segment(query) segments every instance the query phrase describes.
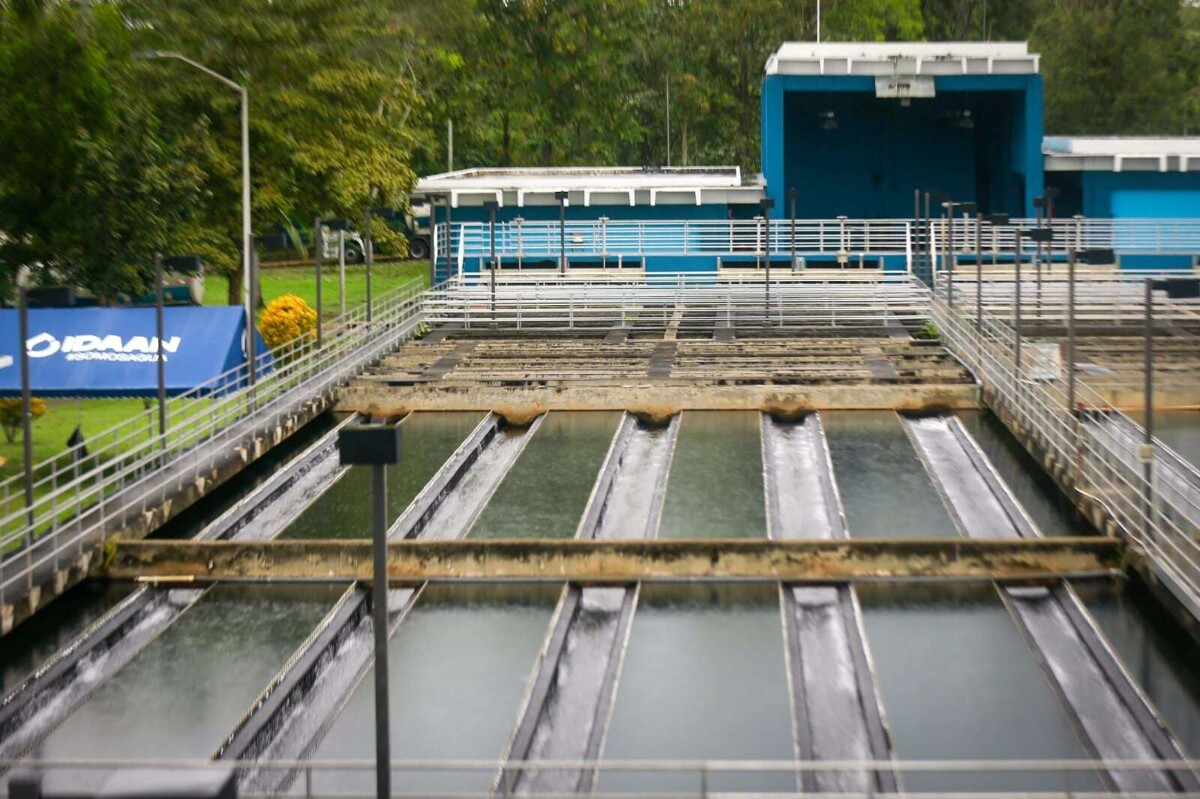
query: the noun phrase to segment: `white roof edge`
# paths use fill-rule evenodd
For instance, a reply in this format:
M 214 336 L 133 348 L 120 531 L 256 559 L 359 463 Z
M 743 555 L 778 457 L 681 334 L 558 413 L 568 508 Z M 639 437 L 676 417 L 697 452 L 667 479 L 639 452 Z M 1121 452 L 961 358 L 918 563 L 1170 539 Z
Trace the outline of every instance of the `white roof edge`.
M 1027 42 L 786 42 L 767 59 L 764 69 L 766 75 L 792 74 L 803 75 L 877 75 L 889 70 L 907 74 L 943 76 L 958 74 L 1038 74 L 1040 55 L 1029 52 Z
M 644 170 L 640 168 L 612 168 L 600 167 L 501 169 L 470 169 L 432 175 L 418 179 L 412 194 L 489 194 L 507 191 L 520 193 L 561 191 L 616 192 L 624 193 L 631 190 L 692 191 L 699 189 L 738 189 L 744 186 L 740 167 L 677 167 L 658 170 Z
M 1129 136 L 1095 137 L 1048 136 L 1043 139 L 1042 150 L 1045 155 L 1149 157 L 1177 155 L 1200 156 L 1200 137 L 1147 137 Z

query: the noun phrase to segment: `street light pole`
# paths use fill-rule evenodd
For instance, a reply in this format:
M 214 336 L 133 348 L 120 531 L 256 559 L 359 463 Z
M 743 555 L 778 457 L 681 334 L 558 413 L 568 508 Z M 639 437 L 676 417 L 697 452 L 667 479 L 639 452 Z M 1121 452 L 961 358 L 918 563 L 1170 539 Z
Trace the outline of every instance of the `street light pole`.
M 247 88 L 227 77 L 177 52 L 156 50 L 133 54 L 135 58 L 150 59 L 171 59 L 180 61 L 202 72 L 238 92 L 240 97 L 240 118 L 242 169 L 241 168 L 243 281 L 242 293 L 247 322 L 247 327 L 251 329 L 248 357 L 253 361 L 255 345 L 252 332 L 253 310 L 249 285 L 255 278 L 252 250 L 250 161 L 249 138 L 249 100 Z M 250 383 L 254 382 L 254 368 L 250 366 Z
M 770 225 L 771 212 L 774 207 L 774 198 L 764 198 L 760 200 L 760 205 L 765 234 L 763 251 L 765 260 L 764 281 L 764 322 L 770 326 L 770 270 L 771 266 Z
M 154 257 L 155 275 L 157 355 L 156 360 L 157 384 L 157 395 L 160 439 L 161 447 L 165 449 L 166 443 L 166 403 L 164 338 L 165 334 L 164 311 L 163 263 L 161 254 L 156 253 Z

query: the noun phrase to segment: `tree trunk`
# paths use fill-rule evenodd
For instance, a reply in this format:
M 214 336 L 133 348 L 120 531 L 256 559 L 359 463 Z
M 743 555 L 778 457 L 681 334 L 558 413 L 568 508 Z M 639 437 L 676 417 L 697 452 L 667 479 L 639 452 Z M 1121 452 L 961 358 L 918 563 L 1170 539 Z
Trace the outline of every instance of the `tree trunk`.
M 228 274 L 228 284 L 227 305 L 242 305 L 242 300 L 241 296 L 243 282 L 241 269 L 240 266 Z
M 685 167 L 689 166 L 688 145 L 688 118 L 686 114 L 681 116 L 681 165 Z

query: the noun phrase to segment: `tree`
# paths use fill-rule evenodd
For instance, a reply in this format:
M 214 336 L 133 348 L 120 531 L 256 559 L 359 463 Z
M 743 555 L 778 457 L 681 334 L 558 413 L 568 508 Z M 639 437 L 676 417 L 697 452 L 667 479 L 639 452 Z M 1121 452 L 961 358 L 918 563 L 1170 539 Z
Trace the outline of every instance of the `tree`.
M 399 55 L 409 32 L 386 0 L 128 0 L 121 5 L 142 32 L 144 47 L 179 51 L 246 86 L 250 94 L 253 219 L 257 233 L 288 220 L 306 220 L 326 214 L 358 218 L 364 206 L 400 204 L 415 179 L 409 163 L 415 140 L 408 121 L 418 100 L 408 66 Z M 202 188 L 209 202 L 194 209 L 193 224 L 187 231 L 199 246 L 224 245 L 210 260 L 230 277 L 230 304 L 237 302 L 241 292 L 240 256 L 234 243 L 240 241 L 240 149 L 238 96 L 202 74 L 175 63 L 155 62 L 144 67 L 142 89 L 163 119 L 172 120 L 172 139 L 193 154 L 194 162 L 206 177 Z
M 1200 56 L 1183 23 L 1180 0 L 1058 0 L 1040 14 L 1031 34 L 1032 45 L 1043 53 L 1042 65 L 1046 86 L 1046 130 L 1051 133 L 1092 134 L 1182 134 L 1197 127 L 1196 86 L 1200 79 Z
M 121 290 L 141 289 L 151 272 L 152 253 L 166 247 L 172 222 L 195 194 L 197 174 L 182 165 L 158 140 L 156 119 L 128 92 L 128 48 L 134 38 L 113 6 L 101 3 L 77 5 L 28 0 L 0 9 L 0 83 L 6 87 L 0 101 L 0 221 L 5 236 L 0 246 L 0 263 L 11 280 L 20 267 L 31 267 L 36 283 L 72 282 L 92 288 L 104 299 Z

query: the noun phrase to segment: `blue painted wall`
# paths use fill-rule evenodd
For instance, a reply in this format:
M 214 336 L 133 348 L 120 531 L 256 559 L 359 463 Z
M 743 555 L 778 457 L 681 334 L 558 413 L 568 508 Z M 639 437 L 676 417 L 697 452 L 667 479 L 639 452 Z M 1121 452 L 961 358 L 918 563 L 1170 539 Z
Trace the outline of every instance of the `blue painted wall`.
M 769 195 L 776 200 L 775 216 L 787 216 L 787 188 L 798 188 L 797 215 L 804 217 L 912 217 L 915 188 L 940 192 L 961 201 L 977 200 L 985 211 L 1005 211 L 1016 214 L 1032 213 L 1032 199 L 1043 191 L 1041 76 L 956 76 L 935 79 L 937 98 L 913 101 L 905 108 L 897 101 L 876 99 L 873 78 L 841 76 L 773 76 L 764 79 L 762 99 L 763 170 Z M 971 130 L 951 123 L 952 113 L 970 110 L 974 126 Z M 820 113 L 833 110 L 837 129 L 822 129 Z
M 1094 217 L 1140 218 L 1200 218 L 1200 173 L 1116 172 L 1087 171 L 1082 174 L 1082 214 Z

